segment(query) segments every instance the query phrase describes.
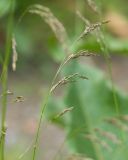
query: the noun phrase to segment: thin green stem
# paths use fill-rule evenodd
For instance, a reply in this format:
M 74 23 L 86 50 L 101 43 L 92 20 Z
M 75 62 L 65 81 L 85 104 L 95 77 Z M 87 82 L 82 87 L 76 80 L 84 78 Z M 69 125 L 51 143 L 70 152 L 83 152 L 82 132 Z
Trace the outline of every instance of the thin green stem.
M 108 48 L 107 48 L 105 40 L 103 33 L 105 31 L 102 30 L 100 34 L 101 34 L 100 40 L 101 50 L 103 51 L 103 55 L 107 65 L 108 72 L 109 74 L 112 87 L 113 98 L 115 107 L 116 114 L 119 115 L 119 106 L 116 93 L 115 88 L 115 87 L 112 74 L 112 70 L 111 61 L 110 61 Z M 99 13 L 99 17 L 101 21 L 102 19 L 102 17 L 101 10 L 100 8 L 98 15 Z
M 102 49 L 103 54 L 107 67 L 108 72 L 112 87 L 112 93 L 115 107 L 115 111 L 118 116 L 119 114 L 119 107 L 116 93 L 113 79 L 112 72 L 112 68 L 111 64 L 112 66 L 111 61 L 109 56 L 109 52 L 106 45 L 104 44 L 106 44 L 104 39 L 102 38 L 101 37 L 103 37 L 104 36 L 101 30 L 99 33 L 101 35 L 100 39 L 100 42 L 99 42 L 101 46 L 101 51 Z
M 6 125 L 6 120 L 7 104 L 7 93 L 6 95 L 7 90 L 7 86 L 8 70 L 8 66 L 10 57 L 11 43 L 12 32 L 13 20 L 13 16 L 14 4 L 14 0 L 11 1 L 10 9 L 10 13 L 7 26 L 7 33 L 6 40 L 5 53 L 5 57 L 3 65 L 3 68 L 1 76 L 2 92 L 3 92 L 2 101 L 2 107 L 1 124 L 1 130 L 0 147 L 0 156 L 1 160 L 4 160 L 5 158 L 5 142 L 6 128 L 7 130 Z
M 119 115 L 119 111 L 120 113 L 119 108 L 119 106 L 116 93 L 115 88 L 115 87 L 112 75 L 112 70 L 111 61 L 109 60 L 110 59 L 105 57 L 108 68 L 108 72 L 110 77 L 112 88 L 113 93 L 112 91 L 113 95 L 113 98 L 115 106 L 115 110 L 118 117 Z
M 50 86 L 47 94 L 41 109 L 41 113 L 38 125 L 37 132 L 35 137 L 34 150 L 33 151 L 32 160 L 35 160 L 36 156 L 37 149 L 39 136 L 40 131 L 42 122 L 42 118 L 43 118 L 44 111 L 46 107 L 51 94 L 51 89 L 54 84 L 55 81 L 61 70 L 65 64 L 65 59 L 60 65 L 54 77 Z

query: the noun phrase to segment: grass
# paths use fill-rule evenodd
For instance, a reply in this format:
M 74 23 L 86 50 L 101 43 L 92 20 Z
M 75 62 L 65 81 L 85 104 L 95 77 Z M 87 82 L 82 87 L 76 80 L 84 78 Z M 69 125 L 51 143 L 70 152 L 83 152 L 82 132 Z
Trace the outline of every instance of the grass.
M 39 5 L 32 5 L 26 10 L 30 12 L 30 13 L 39 15 L 51 28 L 63 49 L 66 54 L 65 58 L 64 59 L 57 70 L 55 75 L 47 92 L 46 97 L 43 104 L 41 108 L 39 120 L 36 134 L 35 135 L 35 140 L 33 144 L 32 145 L 33 150 L 32 153 L 32 160 L 35 160 L 37 155 L 37 151 L 39 146 L 39 141 L 40 133 L 43 117 L 45 113 L 45 110 L 47 106 L 52 93 L 58 86 L 63 85 L 77 81 L 79 78 L 82 79 L 88 79 L 85 76 L 78 73 L 74 73 L 73 75 L 68 75 L 67 77 L 63 77 L 60 81 L 56 82 L 58 77 L 58 76 L 67 63 L 82 56 L 92 56 L 96 55 L 85 50 L 81 51 L 79 51 L 76 53 L 72 53 L 72 51 L 69 44 L 69 38 L 64 27 L 60 21 L 56 18 L 50 10 L 49 8 Z M 1 78 L 2 90 L 2 108 L 1 127 L 0 148 L 0 160 L 6 160 L 5 155 L 5 149 L 6 129 L 7 131 L 6 123 L 7 101 L 8 79 L 8 68 L 10 61 L 11 49 L 12 43 L 13 23 L 14 5 L 15 1 L 13 0 L 11 3 L 10 14 L 8 19 L 7 30 L 5 53 Z M 110 78 L 112 86 L 113 96 L 114 101 L 115 105 L 115 111 L 118 117 L 120 112 L 119 109 L 118 102 L 113 81 L 111 67 L 111 62 L 109 58 L 109 53 L 107 49 L 105 40 L 102 33 L 101 29 L 100 29 L 103 24 L 107 22 L 108 21 L 100 21 L 100 22 L 93 24 L 87 24 L 88 28 L 87 26 L 84 31 L 76 40 L 73 44 L 74 45 L 78 41 L 89 34 L 95 31 L 96 29 L 97 33 L 97 40 L 100 45 L 107 65 Z M 100 15 L 99 10 L 96 5 L 92 1 L 88 1 L 88 5 L 90 6 L 93 11 Z M 71 109 L 66 109 L 59 114 L 59 118 L 65 114 L 66 113 L 72 111 L 73 107 L 72 109 L 70 108 Z M 95 142 L 94 145 L 97 151 L 98 159 L 100 160 L 102 159 L 102 155 L 100 155 L 100 152 Z M 82 15 L 78 15 L 82 18 L 81 19 L 85 20 L 85 24 L 87 22 Z M 88 138 L 94 138 L 90 140 L 95 140 L 94 136 L 90 137 L 90 135 L 89 134 Z M 15 64 L 17 59 L 14 56 L 14 62 Z M 14 70 L 16 69 L 14 63 L 13 65 Z M 56 159 L 58 152 L 55 158 L 53 159 Z
M 0 147 L 0 156 L 1 160 L 4 160 L 5 158 L 5 142 L 7 126 L 6 125 L 6 120 L 7 104 L 7 92 L 8 76 L 8 67 L 10 59 L 11 47 L 12 34 L 13 26 L 13 20 L 14 4 L 14 0 L 12 0 L 10 8 L 10 15 L 8 19 L 7 30 L 6 42 L 5 51 L 5 58 L 3 63 L 3 67 L 1 77 L 2 91 L 3 94 L 2 99 L 2 107 L 1 124 L 1 130 Z

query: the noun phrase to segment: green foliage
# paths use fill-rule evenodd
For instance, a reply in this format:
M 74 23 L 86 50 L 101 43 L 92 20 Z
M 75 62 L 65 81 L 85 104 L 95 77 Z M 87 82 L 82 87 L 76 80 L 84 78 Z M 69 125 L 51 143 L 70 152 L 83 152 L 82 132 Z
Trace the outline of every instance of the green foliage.
M 64 131 L 65 129 L 67 134 L 67 139 L 69 146 L 69 150 L 72 152 L 85 154 L 95 159 L 102 159 L 102 157 L 107 160 L 111 159 L 115 160 L 119 159 L 120 160 L 124 157 L 128 157 L 128 154 L 125 152 L 127 147 L 127 141 L 125 141 L 127 137 L 125 132 L 123 130 L 119 129 L 113 125 L 109 124 L 104 121 L 105 118 L 116 117 L 119 115 L 116 111 L 113 99 L 113 92 L 111 84 L 101 72 L 97 69 L 73 62 L 68 65 L 64 71 L 63 76 L 78 72 L 87 76 L 89 80 L 81 80 L 75 83 L 69 84 L 64 88 L 65 96 L 61 100 L 56 98 L 51 102 L 47 108 L 47 114 L 50 119 L 54 122 L 64 127 Z M 110 151 L 105 148 L 99 143 L 93 142 L 85 138 L 87 133 L 92 133 L 92 135 L 96 135 L 93 128 L 99 128 L 107 132 L 107 131 L 112 132 L 122 141 L 124 135 L 126 136 L 124 142 L 123 140 L 122 145 L 116 145 L 110 140 L 105 139 L 105 137 L 99 136 L 98 138 L 101 140 L 105 140 L 109 145 L 112 151 Z M 127 105 L 128 107 L 128 97 L 121 92 L 120 90 L 116 90 L 116 94 L 119 106 L 119 114 L 127 114 L 128 112 Z M 64 110 L 68 105 L 69 107 L 73 106 L 74 110 L 64 115 L 55 121 L 53 121 L 54 117 L 56 114 Z M 122 149 L 119 148 L 123 145 Z
M 106 34 L 105 33 L 105 38 L 107 45 L 107 47 L 110 53 L 120 55 L 126 54 L 127 56 L 128 52 L 128 40 L 122 40 L 118 38 L 115 38 L 111 36 L 109 36 Z M 85 43 L 84 41 L 79 44 L 76 48 L 78 49 L 82 49 L 84 48 L 91 51 L 100 53 L 101 52 L 101 48 L 98 42 L 97 42 L 95 37 L 89 37 L 85 40 L 87 41 Z
M 62 76 L 65 76 L 73 74 L 77 72 L 82 75 L 85 74 L 89 79 L 85 82 L 81 81 L 70 85 L 66 88 L 64 88 L 65 92 L 65 96 L 58 101 L 54 98 L 49 104 L 47 108 L 47 112 L 48 116 L 53 122 L 58 124 L 62 126 L 66 130 L 67 136 L 66 134 L 66 139 L 69 145 L 69 151 L 76 153 L 84 154 L 97 160 L 101 160 L 104 159 L 108 160 L 112 158 L 113 160 L 121 159 L 123 156 L 127 158 L 128 154 L 124 154 L 127 147 L 127 142 L 123 141 L 126 134 L 126 126 L 119 120 L 119 115 L 128 114 L 127 106 L 128 102 L 128 98 L 124 95 L 119 90 L 115 90 L 115 93 L 118 105 L 118 111 L 115 104 L 114 91 L 113 87 L 111 86 L 111 82 L 107 80 L 101 72 L 96 69 L 81 65 L 76 62 L 73 62 L 66 66 Z M 93 51 L 101 51 L 101 48 L 99 44 L 96 39 L 88 38 L 85 45 L 84 40 L 81 40 L 78 45 L 74 44 L 75 49 L 79 50 L 80 48 L 84 48 Z M 123 145 L 123 149 L 120 151 L 121 144 L 115 144 L 115 142 L 109 139 L 106 139 L 100 135 L 97 134 L 95 130 L 97 128 L 102 130 L 105 132 L 109 131 L 116 136 Z M 120 42 L 116 41 L 114 44 L 114 40 L 109 37 L 108 41 L 110 42 L 108 47 L 110 51 L 114 51 L 119 50 L 119 46 L 121 52 L 128 48 L 124 45 L 116 45 Z M 74 110 L 67 113 L 61 117 L 61 116 L 57 119 L 55 118 L 57 114 L 61 112 L 64 113 L 64 109 L 67 107 L 72 107 L 73 105 Z M 116 118 L 116 122 L 120 121 L 120 125 L 115 124 L 111 122 L 112 124 L 105 122 L 106 117 L 110 121 L 112 117 Z M 40 130 L 40 125 L 44 111 L 43 107 L 45 108 L 47 103 L 47 98 L 46 103 L 42 107 L 42 111 L 40 119 L 39 128 Z M 55 53 L 59 52 L 55 49 L 53 56 L 56 60 L 58 58 Z M 59 59 L 63 58 L 63 54 L 61 51 L 62 55 L 59 54 Z M 60 42 L 61 36 L 59 37 L 57 32 L 57 37 Z M 53 31 L 55 35 L 57 30 Z M 55 43 L 50 43 L 54 46 L 55 46 Z M 51 24 L 47 20 L 46 23 Z M 47 18 L 43 16 L 44 20 Z M 49 91 L 48 98 L 50 95 Z M 38 140 L 38 133 L 37 138 Z
M 0 17 L 1 17 L 8 13 L 10 9 L 10 4 L 11 6 L 10 0 L 1 0 L 0 3 Z
M 117 111 L 114 100 L 113 95 L 113 89 L 109 80 L 106 80 L 106 78 L 99 70 L 80 64 L 75 61 L 67 65 L 64 70 L 62 76 L 70 75 L 76 73 L 87 76 L 89 80 L 81 80 L 76 83 L 68 84 L 68 86 L 64 88 L 64 97 L 58 100 L 55 98 L 49 102 L 49 106 L 47 108 L 47 115 L 53 122 L 58 124 L 64 128 L 66 132 L 66 139 L 69 145 L 69 149 L 71 152 L 84 154 L 97 160 L 107 159 L 106 160 L 112 159 L 115 160 L 128 158 L 128 155 L 126 151 L 128 143 L 126 140 L 128 138 L 126 132 L 128 131 L 127 127 L 124 122 L 119 119 L 119 115 L 124 115 L 128 113 L 128 97 L 119 90 L 115 90 L 116 95 L 118 104 L 118 111 Z M 35 23 L 32 16 L 31 21 L 33 25 L 29 24 L 29 25 L 33 27 L 27 27 L 32 32 L 34 28 L 36 31 L 31 34 L 25 30 L 26 26 L 28 23 L 27 21 L 30 17 L 24 22 L 25 25 L 17 26 L 16 31 L 16 36 L 18 41 L 21 41 L 19 49 L 22 53 L 26 59 L 31 57 L 35 60 L 35 53 L 40 51 L 37 44 L 34 47 L 35 42 L 39 43 L 41 35 L 39 31 L 42 31 L 42 27 L 39 28 L 39 23 Z M 51 55 L 56 61 L 60 61 L 64 58 L 65 54 L 61 51 L 60 45 L 62 46 L 69 40 L 63 38 L 59 29 L 65 31 L 65 28 L 60 24 L 61 28 L 56 28 L 58 23 L 54 24 L 57 20 L 56 17 L 52 17 L 52 21 L 54 18 L 54 22 L 51 26 L 51 18 L 48 22 L 49 15 L 45 17 L 46 13 L 42 10 L 39 15 L 43 13 L 42 17 L 45 21 L 52 29 L 56 37 L 51 37 L 46 40 L 45 39 L 49 33 L 46 33 L 43 39 L 43 43 L 46 44 L 44 48 L 40 45 L 44 51 L 46 46 L 46 53 L 49 51 Z M 127 41 L 118 40 L 113 37 L 109 36 L 107 40 L 108 48 L 111 52 L 121 53 L 128 52 Z M 101 52 L 100 46 L 97 42 L 96 37 L 95 39 L 91 37 L 92 38 L 87 38 L 86 43 L 82 39 L 78 44 L 74 44 L 72 48 L 76 48 L 73 50 L 85 49 L 91 50 L 89 51 Z M 122 144 L 115 144 L 111 139 L 107 139 L 96 132 L 96 128 L 104 130 L 104 132 L 111 132 L 118 137 L 119 141 L 122 141 Z M 35 147 L 33 159 L 35 159 L 35 155 L 38 142 L 39 133 L 41 125 L 42 117 L 49 97 L 51 93 L 49 89 L 48 97 L 46 98 L 46 102 L 42 108 L 42 110 L 38 130 L 36 136 Z M 9 1 L 0 1 L 0 8 L 1 10 L 0 15 L 1 17 L 9 12 L 8 5 L 4 8 L 5 4 Z M 75 108 L 73 110 L 61 116 L 57 119 L 55 119 L 56 114 L 60 113 L 67 107 L 73 107 Z M 105 122 L 105 118 L 109 119 L 115 117 L 116 117 L 116 122 L 114 121 L 113 123 Z M 7 53 L 11 52 L 10 51 L 11 37 L 9 39 L 9 46 L 7 49 Z M 9 65 L 9 56 L 7 56 L 7 65 L 5 62 L 5 68 Z M 19 3 L 23 8 L 26 7 L 24 1 Z M 5 101 L 2 108 L 6 109 L 6 96 Z M 57 46 L 56 38 L 61 43 Z M 3 63 L 2 56 L 0 56 L 0 63 Z M 6 78 L 5 80 L 5 92 L 7 87 Z M 4 116 L 2 123 L 4 127 L 5 116 Z M 117 121 L 119 121 L 121 125 L 116 125 Z M 76 35 L 70 34 L 73 35 L 71 38 L 72 40 Z M 43 7 L 45 11 L 49 8 Z M 7 113 L 3 110 L 3 115 Z M 3 129 L 1 133 L 6 133 Z M 4 145 L 2 151 L 4 154 Z M 55 75 L 55 80 L 58 75 Z M 93 138 L 95 135 L 97 139 Z M 25 36 L 22 35 L 26 32 Z M 35 10 L 32 10 L 34 14 Z M 70 49 L 69 45 L 67 48 Z M 109 145 L 104 145 L 107 143 Z M 29 3 L 33 3 L 33 1 Z

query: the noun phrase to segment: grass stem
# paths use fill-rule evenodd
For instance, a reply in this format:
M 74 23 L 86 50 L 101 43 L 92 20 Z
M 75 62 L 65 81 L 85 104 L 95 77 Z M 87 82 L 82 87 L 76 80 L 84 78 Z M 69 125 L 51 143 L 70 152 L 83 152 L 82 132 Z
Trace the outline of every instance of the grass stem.
M 6 120 L 7 104 L 7 94 L 5 94 L 7 91 L 7 87 L 8 71 L 8 67 L 10 58 L 11 42 L 12 34 L 13 22 L 13 18 L 14 4 L 14 0 L 12 0 L 10 6 L 10 14 L 8 18 L 7 31 L 6 38 L 5 55 L 3 66 L 1 77 L 2 90 L 3 94 L 2 99 L 2 107 L 1 124 L 1 130 L 0 147 L 0 156 L 1 160 L 4 160 L 5 158 L 5 139 L 7 127 L 6 126 Z

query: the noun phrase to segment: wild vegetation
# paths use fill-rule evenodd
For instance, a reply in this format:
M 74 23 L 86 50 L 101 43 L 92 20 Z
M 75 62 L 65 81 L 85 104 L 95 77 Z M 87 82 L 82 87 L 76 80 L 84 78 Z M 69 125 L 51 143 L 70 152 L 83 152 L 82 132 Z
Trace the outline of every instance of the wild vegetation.
M 112 22 L 108 19 L 103 19 L 101 9 L 95 1 L 91 0 L 87 0 L 86 3 L 89 7 L 93 16 L 96 15 L 96 21 L 92 22 L 86 18 L 79 8 L 74 11 L 75 17 L 80 21 L 80 25 L 76 24 L 76 31 L 78 27 L 78 32 L 74 35 L 70 36 L 67 31 L 65 26 L 63 24 L 63 20 L 59 20 L 51 10 L 50 8 L 40 4 L 32 4 L 28 6 L 22 14 L 18 18 L 18 20 L 15 24 L 15 0 L 11 0 L 10 5 L 7 23 L 6 38 L 4 53 L 0 57 L 0 61 L 2 68 L 0 77 L 0 81 L 2 90 L 0 98 L 1 104 L 1 125 L 0 148 L 0 160 L 6 160 L 6 144 L 5 146 L 6 138 L 6 133 L 8 132 L 6 124 L 7 104 L 8 96 L 13 94 L 13 91 L 8 90 L 8 74 L 10 70 L 10 63 L 14 72 L 17 68 L 17 64 L 20 64 L 20 60 L 18 57 L 18 47 L 17 43 L 18 31 L 18 26 L 22 25 L 23 20 L 27 14 L 36 18 L 35 14 L 40 17 L 47 25 L 49 30 L 51 29 L 57 40 L 51 40 L 53 43 L 50 48 L 53 52 L 51 57 L 52 57 L 60 64 L 49 86 L 48 90 L 41 106 L 41 110 L 39 114 L 39 120 L 33 143 L 32 144 L 18 159 L 28 159 L 27 155 L 28 151 L 32 160 L 38 159 L 38 153 L 41 148 L 39 146 L 40 131 L 45 118 L 49 121 L 62 127 L 65 131 L 66 135 L 63 143 L 59 150 L 53 159 L 63 159 L 61 156 L 61 150 L 66 143 L 69 152 L 65 159 L 72 160 L 80 160 L 84 159 L 93 160 L 118 160 L 127 159 L 128 155 L 127 151 L 128 143 L 127 139 L 128 125 L 127 126 L 128 120 L 128 97 L 120 90 L 116 87 L 112 77 L 111 52 L 118 50 L 118 44 L 115 50 L 106 39 L 106 35 L 105 26 Z M 91 57 L 103 57 L 106 64 L 109 77 L 107 78 L 99 69 L 81 62 L 81 60 L 90 58 Z M 15 102 L 24 102 L 24 97 L 18 95 L 14 101 Z M 119 40 L 122 49 L 120 53 L 128 50 L 128 47 L 125 48 L 123 42 Z M 60 96 L 56 96 L 56 92 L 60 88 L 61 92 Z M 109 37 L 112 43 L 117 43 L 117 41 Z

